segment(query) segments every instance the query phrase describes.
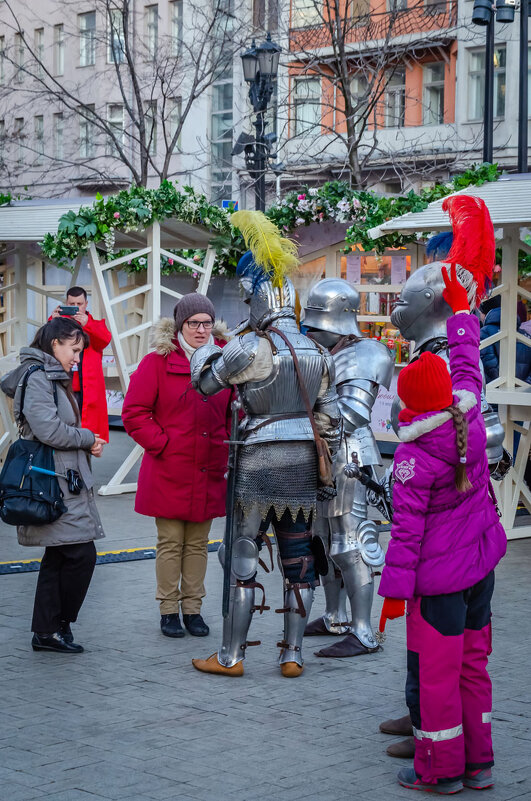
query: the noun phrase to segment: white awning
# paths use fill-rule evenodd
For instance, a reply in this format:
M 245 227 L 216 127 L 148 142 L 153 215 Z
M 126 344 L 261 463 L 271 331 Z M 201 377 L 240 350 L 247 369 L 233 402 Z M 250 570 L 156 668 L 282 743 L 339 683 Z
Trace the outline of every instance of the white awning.
M 494 227 L 501 227 L 505 225 L 523 226 L 531 225 L 531 174 L 526 178 L 519 176 L 504 176 L 496 181 L 477 186 L 472 186 L 452 194 L 461 195 L 471 195 L 482 198 L 488 207 Z M 411 212 L 391 219 L 368 231 L 371 238 L 376 239 L 390 232 L 419 233 L 451 229 L 448 214 L 442 211 L 443 198 L 430 204 L 421 212 Z
M 87 197 L 55 200 L 16 201 L 12 205 L 0 207 L 0 242 L 41 242 L 47 233 L 53 233 L 57 231 L 60 218 L 70 210 L 77 212 L 81 206 L 92 206 L 95 198 Z M 213 235 L 208 228 L 183 222 L 176 219 L 171 218 L 161 221 L 161 246 L 167 249 L 206 248 Z M 146 243 L 146 234 L 144 230 L 127 233 L 116 230 L 115 248 L 126 248 L 137 249 Z

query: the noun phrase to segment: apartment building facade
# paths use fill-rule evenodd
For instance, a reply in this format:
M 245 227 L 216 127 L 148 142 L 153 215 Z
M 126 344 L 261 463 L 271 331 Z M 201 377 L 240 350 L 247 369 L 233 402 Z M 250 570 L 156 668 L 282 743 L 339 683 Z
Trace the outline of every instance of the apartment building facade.
M 362 184 L 393 192 L 452 174 L 481 159 L 485 53 L 483 31 L 471 25 L 472 0 L 343 0 L 343 12 L 351 21 L 344 29 L 345 60 L 342 73 L 326 23 L 328 0 L 185 0 L 86 0 L 74 3 L 45 0 L 31 6 L 22 0 L 0 1 L 0 192 L 37 197 L 75 196 L 114 191 L 134 181 L 156 186 L 164 176 L 192 185 L 217 202 L 227 199 L 253 205 L 253 188 L 241 157 L 232 156 L 233 145 L 241 131 L 252 132 L 252 117 L 239 56 L 252 40 L 270 31 L 283 50 L 276 91 L 268 114 L 269 130 L 278 132 L 277 162 L 283 162 L 284 172 L 268 176 L 268 196 L 307 181 L 318 183 L 335 178 L 352 179 L 349 151 L 355 146 L 361 167 Z M 494 157 L 504 168 L 516 167 L 518 92 L 518 25 L 496 25 Z M 358 119 L 348 139 L 344 99 L 337 87 L 346 78 Z
M 285 121 L 286 135 L 282 147 L 288 183 L 295 185 L 301 176 L 310 176 L 317 182 L 335 178 L 349 179 L 348 141 L 345 136 L 345 116 L 335 88 L 349 71 L 350 90 L 365 129 L 356 144 L 363 167 L 362 184 L 393 192 L 446 177 L 482 160 L 485 53 L 485 31 L 471 24 L 473 0 L 344 0 L 353 23 L 343 28 L 344 42 L 332 40 L 325 15 L 333 5 L 325 0 L 292 0 L 289 28 L 289 62 L 283 90 L 291 96 L 290 119 Z M 518 105 L 518 19 L 513 25 L 495 25 L 494 112 L 494 160 L 508 170 L 516 169 Z M 346 69 L 338 68 L 338 46 L 344 44 Z M 371 84 L 375 89 L 369 111 Z
M 22 196 L 43 197 L 79 196 L 114 191 L 135 182 L 153 187 L 165 177 L 189 184 L 215 198 L 233 195 L 231 158 L 233 118 L 233 47 L 238 47 L 234 34 L 234 14 L 239 0 L 215 0 L 215 7 L 198 0 L 159 0 L 158 4 L 137 0 L 89 0 L 74 3 L 43 0 L 36 5 L 14 0 L 8 5 L 0 0 L 0 191 Z

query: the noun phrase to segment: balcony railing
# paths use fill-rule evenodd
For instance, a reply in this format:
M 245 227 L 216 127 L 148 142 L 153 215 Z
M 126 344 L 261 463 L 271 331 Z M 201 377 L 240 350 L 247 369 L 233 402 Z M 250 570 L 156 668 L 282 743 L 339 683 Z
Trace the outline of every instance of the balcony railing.
M 406 8 L 406 0 L 387 0 L 387 7 L 382 3 L 382 11 L 372 9 L 363 15 L 353 15 L 349 21 L 342 20 L 340 29 L 346 43 L 353 43 L 391 41 L 397 38 L 446 30 L 455 26 L 457 21 L 457 0 L 411 0 Z M 328 24 L 309 24 L 290 29 L 290 48 L 292 52 L 326 48 L 332 44 Z

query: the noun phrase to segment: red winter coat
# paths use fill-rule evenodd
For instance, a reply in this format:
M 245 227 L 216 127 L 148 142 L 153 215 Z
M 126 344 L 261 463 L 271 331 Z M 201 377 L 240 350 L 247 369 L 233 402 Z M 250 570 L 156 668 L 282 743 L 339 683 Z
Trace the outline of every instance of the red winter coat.
M 89 346 L 83 350 L 79 367 L 82 397 L 82 414 L 81 427 L 90 429 L 94 433 L 109 442 L 109 430 L 106 391 L 102 365 L 102 355 L 103 351 L 111 341 L 112 337 L 105 324 L 105 320 L 96 320 L 88 311 L 88 321 L 83 329 L 88 336 L 90 341 Z
M 155 329 L 155 351 L 144 357 L 133 375 L 123 404 L 122 419 L 127 433 L 145 449 L 139 474 L 135 505 L 136 512 L 149 516 L 200 522 L 225 515 L 226 482 L 224 476 L 227 466 L 228 448 L 224 441 L 229 437 L 232 393 L 226 389 L 211 397 L 202 397 L 191 387 L 189 362 L 175 335 L 173 319 L 162 319 Z M 216 344 L 223 346 L 224 342 L 216 340 Z

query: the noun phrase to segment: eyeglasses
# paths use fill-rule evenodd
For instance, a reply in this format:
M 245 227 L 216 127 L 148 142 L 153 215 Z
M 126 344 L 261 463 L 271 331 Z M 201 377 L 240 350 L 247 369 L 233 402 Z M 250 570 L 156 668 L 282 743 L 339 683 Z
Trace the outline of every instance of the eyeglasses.
M 187 320 L 186 322 L 190 329 L 194 330 L 198 330 L 200 326 L 204 326 L 203 327 L 205 331 L 211 330 L 213 327 L 213 321 L 206 321 Z

